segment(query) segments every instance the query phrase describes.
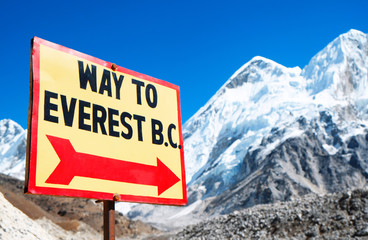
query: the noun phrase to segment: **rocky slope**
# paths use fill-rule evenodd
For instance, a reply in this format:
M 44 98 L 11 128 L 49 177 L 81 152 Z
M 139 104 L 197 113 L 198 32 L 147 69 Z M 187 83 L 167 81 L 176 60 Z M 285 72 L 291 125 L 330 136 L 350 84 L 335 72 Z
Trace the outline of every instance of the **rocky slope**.
M 6 175 L 0 174 L 0 191 L 6 200 L 25 214 L 28 218 L 42 222 L 46 225 L 52 222 L 51 226 L 62 229 L 62 231 L 67 231 L 65 236 L 69 235 L 71 236 L 76 235 L 80 232 L 88 232 L 97 238 L 102 238 L 103 230 L 103 208 L 102 203 L 97 203 L 93 200 L 89 199 L 57 197 L 42 195 L 23 195 L 24 182 Z M 150 235 L 159 233 L 159 231 L 139 221 L 131 221 L 117 212 L 116 211 L 115 220 L 116 225 L 115 232 L 117 237 L 124 237 L 124 238 Z M 0 227 L 7 224 L 0 219 Z M 12 228 L 17 228 L 16 223 Z M 87 237 L 84 239 L 91 239 Z
M 34 221 L 6 200 L 0 192 L 0 206 L 1 210 L 0 221 L 0 239 L 34 240 L 50 240 L 63 239 L 67 240 L 78 239 L 84 240 L 91 239 L 96 239 L 100 237 L 97 232 L 92 229 L 85 226 L 83 227 L 83 231 L 77 232 L 79 233 L 66 231 L 49 220 L 45 218 Z
M 359 189 L 351 192 L 346 192 L 331 194 L 322 197 L 315 194 L 310 194 L 292 201 L 279 203 L 271 205 L 259 205 L 255 207 L 244 210 L 234 212 L 230 214 L 202 222 L 196 225 L 191 225 L 185 228 L 170 239 L 332 239 L 368 239 L 368 191 Z

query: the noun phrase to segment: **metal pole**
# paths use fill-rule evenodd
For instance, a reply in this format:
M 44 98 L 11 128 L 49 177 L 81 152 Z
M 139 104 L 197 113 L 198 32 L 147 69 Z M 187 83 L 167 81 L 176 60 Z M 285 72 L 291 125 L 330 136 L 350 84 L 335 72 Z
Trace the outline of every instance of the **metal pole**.
M 115 209 L 115 201 L 109 200 L 105 200 L 104 199 L 103 204 L 104 232 L 104 240 L 115 240 L 115 215 L 114 217 Z

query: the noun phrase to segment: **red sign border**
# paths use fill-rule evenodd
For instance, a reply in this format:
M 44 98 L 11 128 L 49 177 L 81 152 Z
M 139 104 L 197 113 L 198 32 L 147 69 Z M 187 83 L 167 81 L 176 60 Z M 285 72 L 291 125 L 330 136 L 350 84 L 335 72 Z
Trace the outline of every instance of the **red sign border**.
M 37 146 L 38 120 L 39 113 L 40 79 L 40 44 L 84 59 L 90 61 L 107 68 L 111 68 L 112 63 L 91 56 L 45 40 L 34 36 L 31 42 L 31 56 L 30 91 L 28 126 L 26 165 L 25 187 L 24 192 L 30 194 L 39 194 L 74 197 L 90 198 L 104 200 L 116 200 L 113 193 L 93 191 L 70 189 L 47 187 L 42 187 L 36 186 Z M 183 198 L 179 199 L 164 198 L 143 196 L 130 195 L 120 194 L 120 201 L 157 204 L 174 205 L 186 205 L 187 199 L 184 159 L 184 149 L 182 135 L 180 103 L 180 90 L 178 86 L 162 80 L 118 66 L 116 71 L 127 74 L 155 83 L 171 88 L 177 91 L 178 116 L 178 128 L 180 135 L 179 143 L 182 147 L 180 153 L 182 174 L 181 178 L 182 182 Z

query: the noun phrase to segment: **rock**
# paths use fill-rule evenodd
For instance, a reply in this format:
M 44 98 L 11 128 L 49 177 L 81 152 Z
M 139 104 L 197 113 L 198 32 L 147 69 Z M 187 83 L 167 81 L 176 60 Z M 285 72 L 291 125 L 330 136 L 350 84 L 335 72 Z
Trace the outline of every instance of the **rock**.
M 307 195 L 301 198 L 297 198 L 289 202 L 261 205 L 246 209 L 237 211 L 230 214 L 204 221 L 195 225 L 188 226 L 170 239 L 354 239 L 363 237 L 368 238 L 368 201 L 366 201 L 367 194 L 366 190 L 359 189 L 354 191 L 350 194 L 346 192 L 331 194 L 320 196 L 313 194 Z

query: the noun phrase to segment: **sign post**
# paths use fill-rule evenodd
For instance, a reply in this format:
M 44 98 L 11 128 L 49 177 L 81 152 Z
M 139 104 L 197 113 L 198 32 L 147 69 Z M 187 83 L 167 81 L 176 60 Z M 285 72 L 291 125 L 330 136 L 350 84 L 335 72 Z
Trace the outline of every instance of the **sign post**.
M 116 65 L 36 37 L 32 40 L 30 96 L 25 187 L 25 193 L 90 198 L 103 200 L 110 219 L 114 201 L 124 201 L 144 203 L 174 205 L 183 205 L 187 202 L 180 106 L 180 92 L 178 86 Z
M 115 202 L 110 200 L 104 200 L 103 203 L 103 209 L 104 229 L 104 240 L 115 240 L 115 216 L 114 218 L 115 210 Z

